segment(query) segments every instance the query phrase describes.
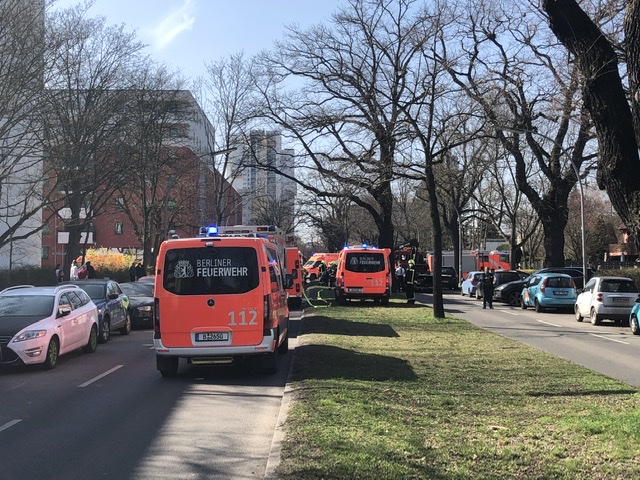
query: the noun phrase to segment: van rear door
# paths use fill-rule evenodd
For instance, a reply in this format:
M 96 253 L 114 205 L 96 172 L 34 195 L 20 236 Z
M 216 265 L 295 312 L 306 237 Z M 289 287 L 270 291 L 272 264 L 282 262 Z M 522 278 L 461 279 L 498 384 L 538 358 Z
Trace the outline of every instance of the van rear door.
M 167 347 L 198 347 L 256 345 L 263 340 L 264 295 L 260 287 L 259 254 L 255 245 L 241 242 L 245 245 L 230 245 L 226 242 L 212 241 L 212 246 L 177 246 L 166 251 L 162 274 L 162 291 L 155 294 L 160 300 L 159 314 L 162 342 Z

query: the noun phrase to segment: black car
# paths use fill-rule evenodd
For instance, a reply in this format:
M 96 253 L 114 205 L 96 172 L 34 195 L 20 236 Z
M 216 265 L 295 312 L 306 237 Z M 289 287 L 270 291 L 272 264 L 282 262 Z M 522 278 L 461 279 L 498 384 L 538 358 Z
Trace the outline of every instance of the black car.
M 494 286 L 494 293 L 493 298 L 496 299 L 495 290 L 498 286 L 511 282 L 519 281 L 524 279 L 528 277 L 528 274 L 515 270 L 497 270 L 493 272 L 494 278 L 493 284 Z M 479 282 L 478 286 L 475 291 L 475 295 L 477 299 L 481 299 L 483 295 L 482 286 L 482 282 Z
M 441 266 L 441 284 L 443 288 L 454 289 L 458 289 L 459 285 L 457 272 L 454 267 Z
M 585 283 L 583 269 L 580 267 L 548 267 L 537 271 L 536 273 L 560 273 L 567 274 L 571 276 L 574 282 L 577 289 L 582 289 Z M 595 275 L 595 271 L 591 268 L 587 268 L 587 281 L 593 276 Z
M 147 282 L 128 282 L 120 284 L 121 289 L 129 298 L 129 313 L 133 326 L 137 328 L 148 327 L 153 327 L 154 319 L 154 284 Z
M 540 273 L 561 273 L 568 274 L 573 278 L 576 288 L 580 288 L 584 285 L 583 274 L 583 269 L 576 267 L 548 267 L 537 271 L 530 276 L 523 279 L 509 282 L 498 286 L 494 288 L 493 297 L 494 301 L 498 301 L 509 304 L 512 306 L 520 306 L 520 295 L 526 283 L 531 276 Z M 587 273 L 589 278 L 596 273 L 590 268 Z
M 433 293 L 433 284 L 434 278 L 432 272 L 426 269 L 420 272 L 416 268 L 416 281 L 415 292 L 422 292 Z M 443 266 L 441 272 L 441 285 L 443 289 L 459 289 L 457 271 L 452 267 L 447 267 Z

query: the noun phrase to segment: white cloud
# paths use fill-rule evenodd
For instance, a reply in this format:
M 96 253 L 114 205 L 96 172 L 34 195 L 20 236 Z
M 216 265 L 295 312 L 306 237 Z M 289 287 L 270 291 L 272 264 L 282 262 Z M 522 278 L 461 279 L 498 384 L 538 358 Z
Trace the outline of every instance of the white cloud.
M 169 12 L 152 31 L 153 42 L 157 49 L 162 49 L 168 45 L 181 33 L 189 30 L 193 27 L 195 20 L 195 16 L 196 4 L 195 0 L 184 0 L 180 7 Z

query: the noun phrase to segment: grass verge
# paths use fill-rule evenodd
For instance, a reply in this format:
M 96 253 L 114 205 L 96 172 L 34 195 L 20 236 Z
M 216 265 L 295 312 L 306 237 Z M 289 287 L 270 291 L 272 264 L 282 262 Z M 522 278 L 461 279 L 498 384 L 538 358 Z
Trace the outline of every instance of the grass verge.
M 640 478 L 640 390 L 530 347 L 483 330 L 457 318 L 434 319 L 429 307 L 393 300 L 387 308 L 368 303 L 307 310 L 298 338 L 292 373 L 293 400 L 285 426 L 286 435 L 277 472 L 280 479 L 617 479 Z

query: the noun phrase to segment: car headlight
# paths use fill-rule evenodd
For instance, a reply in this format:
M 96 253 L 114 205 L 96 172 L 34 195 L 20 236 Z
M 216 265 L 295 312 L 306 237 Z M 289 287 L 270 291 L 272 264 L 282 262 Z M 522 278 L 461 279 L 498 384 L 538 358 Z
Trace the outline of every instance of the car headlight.
M 19 342 L 33 339 L 40 338 L 46 336 L 47 332 L 46 330 L 28 330 L 15 337 L 12 342 Z
M 498 292 L 503 290 L 504 287 L 502 286 L 497 286 L 494 290 L 494 292 Z
M 138 309 L 136 310 L 143 311 L 151 311 L 152 309 L 152 307 L 150 306 L 141 306 L 136 308 Z

